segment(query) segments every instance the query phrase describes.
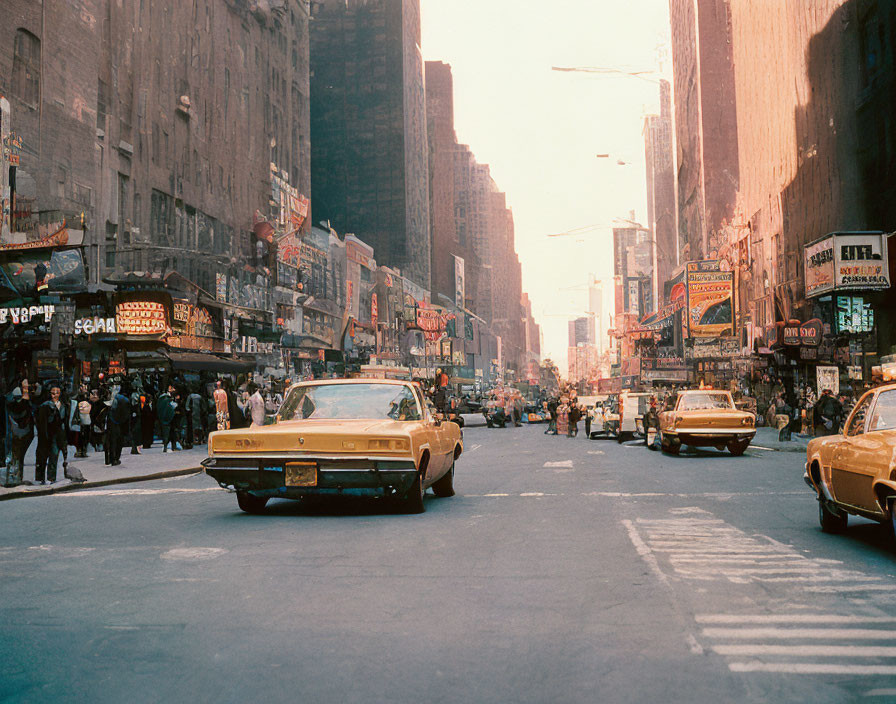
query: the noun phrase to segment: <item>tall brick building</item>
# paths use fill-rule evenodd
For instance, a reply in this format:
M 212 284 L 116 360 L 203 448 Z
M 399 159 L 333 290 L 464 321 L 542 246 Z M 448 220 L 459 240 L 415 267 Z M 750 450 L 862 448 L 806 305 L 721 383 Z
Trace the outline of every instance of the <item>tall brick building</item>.
M 730 15 L 730 0 L 670 0 L 677 150 L 678 222 L 681 260 L 704 258 L 710 254 L 709 237 L 732 219 L 738 180 L 738 150 L 737 127 L 738 106 L 735 94 Z M 764 12 L 766 3 L 756 3 L 756 13 Z
M 664 80 L 660 82 L 660 114 L 645 116 L 643 129 L 646 161 L 648 226 L 654 238 L 654 289 L 652 299 L 656 308 L 663 304 L 664 298 L 664 284 L 671 278 L 678 263 L 679 252 L 678 235 L 676 224 L 676 208 L 674 162 L 672 135 L 673 122 L 672 118 L 670 84 Z
M 374 247 L 379 263 L 398 268 L 414 282 L 428 289 L 431 284 L 431 253 L 428 152 L 423 62 L 420 46 L 420 0 L 346 0 L 342 2 L 312 2 L 311 45 L 311 117 L 313 205 L 315 221 L 326 220 L 339 232 L 352 232 Z
M 271 163 L 302 193 L 309 193 L 310 169 L 308 108 L 308 13 L 300 0 L 282 0 L 260 7 L 240 0 L 197 0 L 191 3 L 118 3 L 107 0 L 86 0 L 82 2 L 6 0 L 0 35 L 0 92 L 10 97 L 13 129 L 24 141 L 19 180 L 34 192 L 36 209 L 84 212 L 86 220 L 86 261 L 92 282 L 113 272 L 132 270 L 164 272 L 175 269 L 210 292 L 214 290 L 215 272 L 235 259 L 245 259 L 250 253 L 250 232 L 256 210 L 267 212 L 271 195 Z
M 462 202 L 466 178 L 457 179 L 456 168 L 467 174 L 473 156 L 467 148 L 458 145 L 454 128 L 453 80 L 450 66 L 444 63 L 429 61 L 426 65 L 426 86 L 427 126 L 429 137 L 429 166 L 430 212 L 432 240 L 431 266 L 433 299 L 439 301 L 439 294 L 451 300 L 455 299 L 456 287 L 455 256 L 464 260 L 465 284 L 465 307 L 479 314 L 480 308 L 476 287 L 480 265 L 468 236 L 466 205 Z M 459 199 L 457 187 L 462 195 Z

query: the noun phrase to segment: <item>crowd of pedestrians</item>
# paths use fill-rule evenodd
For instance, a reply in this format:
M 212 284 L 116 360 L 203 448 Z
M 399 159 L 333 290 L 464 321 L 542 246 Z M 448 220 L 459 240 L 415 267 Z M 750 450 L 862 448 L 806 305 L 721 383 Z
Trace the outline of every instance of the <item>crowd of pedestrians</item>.
M 151 378 L 134 375 L 113 384 L 84 380 L 75 392 L 67 394 L 61 382 L 36 383 L 26 378 L 17 380 L 8 394 L 0 394 L 0 477 L 4 488 L 33 483 L 24 479 L 25 459 L 35 441 L 34 484 L 52 484 L 58 480 L 58 468 L 61 463 L 64 477 L 74 482 L 85 482 L 81 473 L 67 461 L 69 457 L 86 458 L 90 452 L 103 453 L 105 467 L 122 466 L 122 452 L 129 447 L 131 455 L 136 455 L 160 442 L 164 453 L 188 449 L 206 442 L 209 433 L 218 430 L 263 425 L 282 401 L 282 394 L 271 387 L 251 381 L 225 379 L 188 382 L 178 378 Z

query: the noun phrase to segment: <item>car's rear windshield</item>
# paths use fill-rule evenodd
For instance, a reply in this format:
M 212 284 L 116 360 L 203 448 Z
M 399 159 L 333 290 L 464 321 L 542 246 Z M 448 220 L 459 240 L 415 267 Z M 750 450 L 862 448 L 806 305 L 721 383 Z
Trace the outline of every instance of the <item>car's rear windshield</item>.
M 377 383 L 361 383 L 357 384 L 326 384 L 295 387 L 288 392 L 279 414 L 282 421 L 309 419 L 390 419 L 400 421 L 420 420 L 420 411 L 412 390 L 408 386 Z
M 728 409 L 733 408 L 731 399 L 728 394 L 720 393 L 690 393 L 681 396 L 679 401 L 678 410 L 697 410 Z

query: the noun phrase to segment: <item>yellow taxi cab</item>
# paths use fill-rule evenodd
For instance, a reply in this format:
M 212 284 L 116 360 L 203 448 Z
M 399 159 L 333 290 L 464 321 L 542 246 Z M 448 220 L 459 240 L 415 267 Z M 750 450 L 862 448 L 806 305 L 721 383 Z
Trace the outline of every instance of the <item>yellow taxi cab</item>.
M 755 418 L 753 414 L 736 408 L 730 393 L 723 390 L 700 389 L 680 391 L 669 398 L 664 411 L 659 414 L 659 427 L 661 448 L 665 453 L 678 454 L 682 445 L 715 447 L 720 450 L 727 448 L 734 455 L 742 455 L 755 435 Z
M 896 526 L 896 412 L 896 384 L 889 384 L 867 392 L 859 399 L 839 434 L 812 439 L 808 445 L 805 481 L 816 493 L 819 503 L 819 517 L 822 529 L 826 532 L 841 532 L 846 528 L 849 513 Z
M 455 461 L 463 451 L 462 433 L 458 425 L 443 419 L 415 383 L 397 380 L 361 378 L 312 381 L 296 384 L 289 388 L 274 425 L 214 432 L 208 437 L 208 458 L 202 462 L 206 472 L 223 487 L 236 492 L 239 508 L 249 513 L 261 513 L 270 498 L 298 499 L 307 496 L 338 495 L 378 496 L 398 499 L 408 513 L 424 512 L 424 493 L 430 486 L 437 497 L 452 496 Z

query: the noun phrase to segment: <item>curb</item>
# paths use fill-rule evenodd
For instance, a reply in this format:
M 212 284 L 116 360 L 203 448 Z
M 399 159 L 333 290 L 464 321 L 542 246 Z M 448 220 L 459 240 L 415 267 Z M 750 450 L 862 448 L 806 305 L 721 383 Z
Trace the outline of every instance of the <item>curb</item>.
M 32 490 L 15 491 L 0 495 L 0 501 L 10 500 L 29 497 L 44 496 L 60 493 L 113 485 L 156 480 L 161 479 L 203 473 L 205 469 L 200 466 L 186 469 L 164 471 L 146 475 L 126 476 L 103 480 L 91 481 L 80 483 L 72 483 L 56 487 L 50 487 Z

